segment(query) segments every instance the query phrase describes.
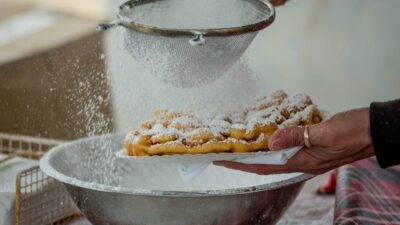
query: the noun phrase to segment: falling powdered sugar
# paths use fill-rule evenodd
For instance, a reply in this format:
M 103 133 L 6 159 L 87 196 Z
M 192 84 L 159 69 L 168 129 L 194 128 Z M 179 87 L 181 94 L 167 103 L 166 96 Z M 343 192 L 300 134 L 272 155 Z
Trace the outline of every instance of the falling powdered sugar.
M 158 31 L 171 31 L 166 35 L 155 35 L 152 31 L 144 32 L 131 29 L 125 29 L 125 48 L 131 56 L 159 80 L 173 86 L 180 87 L 196 87 L 208 84 L 224 75 L 240 58 L 258 33 L 256 28 L 253 32 L 240 32 L 233 35 L 208 35 L 206 31 L 214 29 L 229 29 L 253 25 L 267 19 L 270 15 L 270 10 L 263 4 L 240 0 L 172 0 L 170 1 L 154 1 L 127 7 L 121 9 L 121 23 L 133 23 L 151 27 Z M 187 29 L 191 31 L 185 35 L 175 35 L 176 29 Z M 197 39 L 203 40 L 200 45 L 195 43 Z M 201 33 L 204 37 L 199 38 L 197 33 Z

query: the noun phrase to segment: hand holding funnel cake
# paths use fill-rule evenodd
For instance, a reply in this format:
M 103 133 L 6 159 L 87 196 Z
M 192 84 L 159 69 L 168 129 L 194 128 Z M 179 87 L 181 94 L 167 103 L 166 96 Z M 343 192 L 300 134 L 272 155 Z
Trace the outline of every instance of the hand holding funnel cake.
M 229 152 L 239 153 L 248 152 L 264 151 L 268 150 L 268 141 L 272 134 L 277 130 L 288 126 L 303 125 L 309 125 L 319 123 L 321 120 L 320 112 L 308 95 L 300 94 L 289 96 L 283 91 L 276 91 L 266 96 L 256 99 L 253 103 L 234 112 L 221 115 L 217 115 L 211 118 L 201 119 L 189 112 L 176 112 L 165 110 L 160 110 L 155 112 L 153 120 L 143 122 L 137 130 L 128 133 L 124 141 L 125 147 L 129 156 L 144 156 L 163 155 L 186 154 L 199 154 Z

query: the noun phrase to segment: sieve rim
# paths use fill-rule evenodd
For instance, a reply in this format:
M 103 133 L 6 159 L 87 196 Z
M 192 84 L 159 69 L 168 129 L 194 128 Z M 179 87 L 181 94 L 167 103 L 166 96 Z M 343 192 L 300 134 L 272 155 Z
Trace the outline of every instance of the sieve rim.
M 247 33 L 254 32 L 261 30 L 272 24 L 275 18 L 275 10 L 274 5 L 267 0 L 247 0 L 257 2 L 263 5 L 268 8 L 269 13 L 266 18 L 258 22 L 242 26 L 233 27 L 229 27 L 206 29 L 183 29 L 165 28 L 161 28 L 156 26 L 148 25 L 134 21 L 128 17 L 124 15 L 123 11 L 140 5 L 157 1 L 161 0 L 130 0 L 119 6 L 117 13 L 117 20 L 114 25 L 120 25 L 126 28 L 138 31 L 143 33 L 164 36 L 182 36 L 191 35 L 191 36 L 200 34 L 204 36 L 223 36 L 238 35 Z

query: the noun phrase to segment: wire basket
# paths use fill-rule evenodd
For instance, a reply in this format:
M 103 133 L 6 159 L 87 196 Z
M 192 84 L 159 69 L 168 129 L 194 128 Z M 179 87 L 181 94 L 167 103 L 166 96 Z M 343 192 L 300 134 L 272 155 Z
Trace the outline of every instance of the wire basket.
M 17 174 L 16 185 L 15 216 L 15 225 L 25 225 L 64 224 L 74 219 L 82 217 L 82 215 L 74 203 L 63 184 L 49 177 L 42 172 L 38 166 L 24 170 Z M 33 159 L 39 159 L 43 154 L 56 145 L 63 143 L 63 141 L 50 139 L 0 133 L 0 153 L 8 155 L 7 160 L 16 156 Z
M 23 225 L 27 224 L 32 225 L 57 224 L 63 224 L 73 219 L 82 216 L 74 203 L 63 184 L 49 177 L 42 172 L 38 166 L 20 172 L 17 176 L 16 199 L 16 225 Z

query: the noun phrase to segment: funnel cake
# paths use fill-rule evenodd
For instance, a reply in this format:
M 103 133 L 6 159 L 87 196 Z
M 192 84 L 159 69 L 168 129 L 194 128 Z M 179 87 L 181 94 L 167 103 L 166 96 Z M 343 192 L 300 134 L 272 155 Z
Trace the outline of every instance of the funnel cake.
M 234 112 L 215 116 L 207 119 L 201 119 L 189 112 L 184 112 L 164 110 L 159 110 L 154 113 L 154 119 L 142 123 L 139 129 L 128 133 L 124 141 L 125 147 L 129 156 L 144 156 L 161 155 L 184 154 L 198 154 L 228 152 L 251 152 L 263 150 L 268 150 L 268 141 L 271 136 L 277 129 L 289 126 L 318 124 L 321 120 L 320 112 L 308 95 L 300 94 L 289 96 L 283 91 L 276 91 L 255 100 L 253 103 Z

